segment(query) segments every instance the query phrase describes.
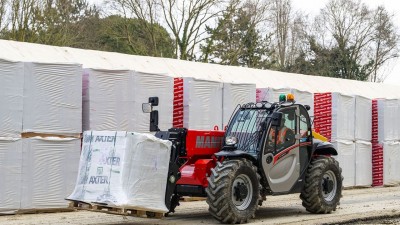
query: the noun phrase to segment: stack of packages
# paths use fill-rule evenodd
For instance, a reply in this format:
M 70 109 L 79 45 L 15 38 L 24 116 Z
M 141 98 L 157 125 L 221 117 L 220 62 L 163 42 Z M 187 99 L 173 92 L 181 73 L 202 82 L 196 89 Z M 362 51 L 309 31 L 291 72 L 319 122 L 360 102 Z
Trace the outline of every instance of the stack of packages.
M 223 83 L 215 81 L 209 81 L 186 77 L 182 78 L 175 78 L 174 82 L 173 127 L 184 127 L 188 129 L 203 130 L 221 130 L 223 122 L 223 111 L 222 107 L 223 95 Z
M 12 213 L 18 210 L 46 208 L 54 208 L 65 207 L 68 203 L 63 199 L 74 188 L 72 180 L 76 175 L 80 151 L 81 117 L 82 113 L 81 92 L 82 88 L 81 73 L 81 66 L 76 64 L 24 63 L 19 62 L 0 61 L 1 65 L 0 77 L 1 81 L 0 101 L 2 105 L 0 115 L 1 120 L 0 163 L 0 179 L 5 179 L 0 182 L 0 212 Z
M 372 146 L 373 182 L 373 186 L 392 185 L 400 184 L 400 141 L 400 132 L 398 128 L 400 127 L 400 100 L 396 99 L 373 99 L 372 116 L 373 121 L 372 130 Z
M 314 93 L 314 126 L 316 131 L 327 138 L 334 145 L 338 152 L 337 161 L 338 159 L 344 178 L 343 185 L 346 187 L 350 187 L 355 186 L 356 176 L 356 169 L 355 128 L 355 97 L 343 95 L 339 93 Z
M 286 95 L 290 93 L 294 95 L 296 103 L 304 105 L 309 105 L 311 108 L 308 112 L 311 118 L 314 116 L 314 100 L 313 93 L 305 91 L 301 91 L 296 89 L 290 88 L 283 88 L 279 89 L 269 88 L 257 88 L 256 93 L 256 101 L 259 102 L 263 101 L 274 102 L 278 102 L 279 100 L 279 96 L 282 94 Z
M 159 139 L 152 135 L 138 133 L 111 131 L 84 131 L 82 151 L 79 166 L 79 172 L 74 192 L 67 198 L 71 200 L 104 205 L 115 207 L 120 207 L 164 213 L 168 211 L 165 205 L 165 194 L 167 182 L 169 160 L 171 149 L 171 142 Z
M 152 108 L 159 111 L 159 129 L 166 130 L 172 127 L 173 95 L 173 78 L 162 74 L 151 74 L 128 70 L 85 69 L 83 76 L 83 130 L 126 130 L 140 132 L 149 132 L 150 126 L 150 115 L 142 112 L 142 103 L 149 103 L 149 97 L 159 97 L 159 105 Z

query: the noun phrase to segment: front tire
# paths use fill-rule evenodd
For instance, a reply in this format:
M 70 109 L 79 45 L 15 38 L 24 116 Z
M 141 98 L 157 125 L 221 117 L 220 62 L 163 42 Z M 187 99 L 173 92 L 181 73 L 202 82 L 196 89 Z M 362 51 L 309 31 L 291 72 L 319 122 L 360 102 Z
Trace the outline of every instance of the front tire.
M 260 194 L 260 177 L 257 172 L 257 169 L 252 162 L 246 159 L 225 160 L 222 163 L 218 162 L 216 167 L 211 170 L 212 174 L 208 179 L 208 187 L 206 188 L 207 196 L 207 202 L 209 206 L 209 211 L 212 216 L 223 223 L 246 223 L 250 218 L 254 218 L 258 204 L 261 199 Z
M 303 189 L 300 196 L 302 200 L 302 204 L 308 212 L 322 214 L 329 213 L 336 210 L 337 207 L 340 203 L 340 198 L 342 197 L 342 193 L 343 185 L 342 186 L 343 177 L 341 174 L 342 170 L 339 166 L 339 164 L 334 158 L 330 157 L 323 157 L 323 156 L 312 160 L 308 168 Z

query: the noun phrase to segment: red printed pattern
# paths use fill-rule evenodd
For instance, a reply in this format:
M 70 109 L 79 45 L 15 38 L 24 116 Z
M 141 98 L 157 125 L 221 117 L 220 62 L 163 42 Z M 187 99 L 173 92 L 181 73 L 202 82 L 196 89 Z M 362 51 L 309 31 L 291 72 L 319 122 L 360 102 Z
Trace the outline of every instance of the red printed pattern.
M 332 97 L 331 93 L 315 93 L 314 96 L 314 125 L 315 131 L 326 137 L 330 142 L 331 140 L 332 126 Z
M 174 91 L 173 110 L 173 127 L 178 128 L 183 128 L 183 121 L 184 117 L 183 116 L 184 112 L 183 101 L 183 79 L 181 78 L 174 78 Z
M 372 177 L 373 181 L 372 182 L 372 186 L 382 186 L 383 184 L 383 145 L 379 143 L 378 138 L 378 107 L 377 100 L 375 99 L 373 100 L 372 101 Z

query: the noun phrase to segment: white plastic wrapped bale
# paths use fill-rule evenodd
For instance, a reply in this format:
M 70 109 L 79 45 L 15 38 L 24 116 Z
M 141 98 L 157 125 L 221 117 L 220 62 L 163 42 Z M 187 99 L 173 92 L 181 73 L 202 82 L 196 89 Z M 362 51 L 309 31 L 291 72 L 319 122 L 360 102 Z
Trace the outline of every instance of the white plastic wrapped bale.
M 353 141 L 355 138 L 355 98 L 352 96 L 343 95 L 339 93 L 315 93 L 314 96 L 314 113 L 315 115 L 314 126 L 318 132 L 327 137 L 330 141 L 343 140 L 348 140 Z
M 24 64 L 20 62 L 16 62 L 8 61 L 0 59 L 0 126 L 0 137 L 20 137 L 22 132 L 23 98 L 24 70 Z
M 377 99 L 378 113 L 378 141 L 382 143 L 388 141 L 396 141 L 400 140 L 400 100 L 396 99 Z
M 22 189 L 21 209 L 53 208 L 68 207 L 68 202 L 64 200 L 66 196 L 72 192 L 77 174 L 79 161 L 81 140 L 74 138 L 68 138 L 48 137 L 44 138 L 38 137 L 29 138 L 23 139 Z
M 154 74 L 138 72 L 134 72 L 134 97 L 135 101 L 134 108 L 135 127 L 133 129 L 129 129 L 130 131 L 141 132 L 149 132 L 150 122 L 150 118 L 149 114 L 142 112 L 142 103 L 148 103 L 150 97 L 159 97 L 159 104 L 152 109 L 158 110 L 159 114 L 159 126 L 158 124 L 160 130 L 167 130 L 172 127 L 173 115 L 174 86 L 174 78 L 172 77 L 161 74 Z
M 312 117 L 314 116 L 314 98 L 313 93 L 305 91 L 301 91 L 296 89 L 292 89 L 291 92 L 294 95 L 296 103 L 298 103 L 304 105 L 308 105 L 310 106 L 310 110 L 308 110 L 308 114 Z
M 134 88 L 133 71 L 127 70 L 113 70 L 91 69 L 85 69 L 83 76 L 83 130 L 133 130 L 135 126 L 134 115 Z
M 355 140 L 371 141 L 372 133 L 372 100 L 361 96 L 355 96 Z
M 289 93 L 291 93 L 291 89 L 289 88 L 282 88 L 278 89 L 272 88 L 257 88 L 256 93 L 256 101 L 259 102 L 263 101 L 274 102 L 278 102 L 279 100 L 279 96 L 282 94 L 286 95 Z
M 351 141 L 343 140 L 339 140 L 331 143 L 335 146 L 335 148 L 338 152 L 338 156 L 334 156 L 339 163 L 339 165 L 342 169 L 342 174 L 344 178 L 343 182 L 343 186 L 346 187 L 351 187 L 355 186 L 356 174 L 356 162 L 355 143 Z
M 58 64 L 36 63 L 25 63 L 24 99 L 23 108 L 23 132 L 30 132 L 56 134 L 78 134 L 82 132 L 82 70 L 81 65 L 75 64 Z
M 391 142 L 384 142 L 383 145 L 383 181 L 384 185 L 388 185 L 388 186 L 400 184 L 400 144 L 399 142 L 395 142 L 389 141 Z
M 207 130 L 214 130 L 218 129 L 221 130 L 223 122 L 222 121 L 223 110 L 222 101 L 222 91 L 223 84 L 218 82 L 213 81 L 201 80 L 193 78 L 186 78 L 185 76 L 183 85 L 184 89 L 184 94 L 183 103 L 184 107 L 183 112 L 183 123 L 184 127 L 188 129 Z
M 256 85 L 254 84 L 240 84 L 228 83 L 224 83 L 223 90 L 223 127 L 227 126 L 227 124 L 228 124 L 232 114 L 236 108 L 238 104 L 243 104 L 256 101 Z
M 360 141 L 356 141 L 355 144 L 355 148 L 356 150 L 355 155 L 356 159 L 355 164 L 356 162 L 356 166 L 355 170 L 356 172 L 355 179 L 356 177 L 355 184 L 357 186 L 366 186 L 368 187 L 372 185 L 372 145 L 370 142 Z
M 79 165 L 79 172 L 74 192 L 67 198 L 78 201 L 102 203 L 112 206 L 125 207 L 164 213 L 168 211 L 165 205 L 165 194 L 167 181 L 169 160 L 171 148 L 171 142 L 159 139 L 152 135 L 147 134 L 112 131 L 86 131 L 83 138 L 84 142 Z
M 0 214 L 14 213 L 20 208 L 21 190 L 21 182 L 22 160 L 22 143 L 21 139 L 13 138 L 0 138 Z

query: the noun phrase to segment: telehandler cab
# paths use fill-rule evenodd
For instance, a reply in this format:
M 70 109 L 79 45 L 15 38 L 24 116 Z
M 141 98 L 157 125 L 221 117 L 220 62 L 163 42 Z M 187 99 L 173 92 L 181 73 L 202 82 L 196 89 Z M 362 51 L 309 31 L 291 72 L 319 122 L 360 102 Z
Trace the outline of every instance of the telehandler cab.
M 281 195 L 293 193 L 300 193 L 302 204 L 309 213 L 329 213 L 336 210 L 342 196 L 342 172 L 338 162 L 331 156 L 338 154 L 331 143 L 319 140 L 314 137 L 308 112 L 309 106 L 295 103 L 293 94 L 280 96 L 280 101 L 274 103 L 264 102 L 239 105 L 230 120 L 225 132 L 221 131 L 195 131 L 182 128 L 173 128 L 166 131 L 157 131 L 156 136 L 162 139 L 170 140 L 173 144 L 172 148 L 165 202 L 170 212 L 174 212 L 181 196 L 206 196 L 210 214 L 221 223 L 246 223 L 249 219 L 254 218 L 257 207 L 261 205 L 268 195 Z M 159 120 L 152 118 L 153 123 Z

